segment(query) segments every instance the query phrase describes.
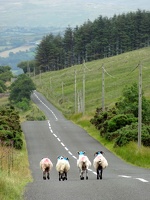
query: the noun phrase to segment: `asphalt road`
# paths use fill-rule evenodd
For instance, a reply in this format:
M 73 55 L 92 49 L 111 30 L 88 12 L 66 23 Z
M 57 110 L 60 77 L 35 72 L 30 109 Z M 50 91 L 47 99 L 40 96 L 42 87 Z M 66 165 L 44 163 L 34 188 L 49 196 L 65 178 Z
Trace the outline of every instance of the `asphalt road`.
M 150 170 L 137 167 L 127 164 L 118 158 L 86 133 L 87 132 L 70 121 L 65 119 L 62 114 L 39 93 L 35 91 L 31 98 L 46 115 L 48 120 L 46 121 L 36 121 L 25 122 L 21 125 L 26 138 L 29 160 L 31 170 L 33 178 L 33 182 L 28 184 L 25 189 L 24 198 L 26 200 L 77 200 L 150 200 Z M 91 162 L 93 162 L 94 156 L 94 152 L 100 150 L 104 151 L 107 160 L 109 165 L 104 171 L 102 180 L 97 180 L 95 171 L 92 165 L 90 168 L 88 174 L 90 179 L 86 180 L 80 180 L 79 176 L 79 172 L 76 164 L 78 156 L 77 151 L 81 151 L 79 150 L 85 151 Z M 71 168 L 68 174 L 68 180 L 64 181 L 59 181 L 55 167 L 58 155 L 68 156 Z M 39 163 L 43 157 L 49 157 L 52 161 L 54 166 L 51 172 L 50 180 L 42 180 L 42 171 L 40 170 Z

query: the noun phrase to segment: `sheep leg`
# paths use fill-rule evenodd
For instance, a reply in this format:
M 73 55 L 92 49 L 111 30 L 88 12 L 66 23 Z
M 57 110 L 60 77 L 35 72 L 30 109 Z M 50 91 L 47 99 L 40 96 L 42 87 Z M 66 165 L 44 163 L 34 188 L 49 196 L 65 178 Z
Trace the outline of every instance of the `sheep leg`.
M 102 175 L 103 169 L 101 167 L 100 174 L 100 179 L 102 179 Z
M 80 171 L 80 180 L 84 180 L 83 173 L 85 171 L 81 170 Z
M 99 179 L 99 168 L 97 168 L 97 179 Z
M 88 169 L 86 169 L 86 180 L 88 180 Z
M 43 171 L 43 180 L 46 180 L 46 173 L 47 172 Z
M 65 178 L 67 181 L 67 172 L 65 172 Z
M 65 173 L 63 172 L 61 176 L 62 176 L 62 179 L 64 182 L 65 178 Z
M 102 174 L 103 170 L 101 166 L 100 165 L 97 169 L 97 179 L 100 179 L 98 178 L 102 179 Z
M 47 172 L 47 179 L 50 179 L 50 174 L 51 173 Z
M 59 181 L 61 181 L 61 176 L 62 178 L 60 171 L 59 173 Z

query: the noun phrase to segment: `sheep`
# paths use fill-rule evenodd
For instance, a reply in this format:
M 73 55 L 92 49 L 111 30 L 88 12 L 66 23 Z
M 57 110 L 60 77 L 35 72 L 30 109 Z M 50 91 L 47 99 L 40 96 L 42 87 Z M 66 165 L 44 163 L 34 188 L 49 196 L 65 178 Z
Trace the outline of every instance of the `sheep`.
M 64 180 L 62 181 L 67 180 L 67 174 L 70 169 L 69 159 L 67 157 L 59 156 L 58 156 L 56 165 L 56 169 L 59 174 L 59 181 Z
M 43 158 L 40 162 L 40 167 L 43 172 L 43 180 L 46 180 L 46 176 L 47 174 L 47 179 L 50 179 L 50 171 L 52 170 L 53 164 L 49 158 Z
M 86 176 L 86 181 L 88 178 L 88 169 L 91 165 L 91 163 L 89 159 L 85 154 L 85 151 L 79 151 L 81 152 L 77 152 L 79 156 L 78 160 L 77 161 L 77 166 L 79 169 L 80 176 L 80 180 L 84 180 L 84 177 L 83 175 L 85 172 Z
M 103 155 L 103 151 L 97 151 L 97 153 L 96 151 L 94 155 L 95 157 L 93 161 L 93 165 L 96 171 L 97 175 L 97 179 L 102 179 L 103 168 L 104 170 L 108 165 L 108 163 L 106 159 Z

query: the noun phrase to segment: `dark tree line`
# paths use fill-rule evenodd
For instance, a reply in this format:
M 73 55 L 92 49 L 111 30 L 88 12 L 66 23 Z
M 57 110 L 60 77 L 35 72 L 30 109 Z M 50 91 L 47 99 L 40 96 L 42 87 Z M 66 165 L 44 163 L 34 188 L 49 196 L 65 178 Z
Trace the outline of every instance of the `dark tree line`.
M 126 52 L 138 49 L 149 45 L 150 39 L 150 11 L 145 11 L 138 10 L 135 12 L 130 12 L 126 14 L 122 14 L 117 16 L 115 15 L 111 18 L 104 17 L 100 16 L 92 22 L 88 20 L 87 22 L 80 26 L 76 26 L 75 28 L 67 27 L 63 35 L 58 34 L 58 35 L 49 34 L 44 37 L 41 42 L 38 46 L 36 50 L 36 54 L 35 58 L 36 62 L 36 67 L 40 73 L 40 71 L 57 70 L 65 68 L 77 64 L 82 64 L 83 60 L 88 61 L 99 59 L 116 55 Z

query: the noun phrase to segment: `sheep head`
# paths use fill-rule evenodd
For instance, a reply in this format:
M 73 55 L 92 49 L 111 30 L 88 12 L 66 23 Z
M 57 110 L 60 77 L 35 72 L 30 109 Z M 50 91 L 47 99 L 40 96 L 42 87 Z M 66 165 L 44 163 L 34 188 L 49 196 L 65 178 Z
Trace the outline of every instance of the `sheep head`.
M 94 157 L 95 156 L 105 153 L 102 151 L 98 151 L 94 153 Z
M 77 153 L 80 155 L 83 155 L 87 152 L 83 151 L 78 151 Z
M 61 160 L 65 158 L 62 156 L 59 156 L 56 158 Z

